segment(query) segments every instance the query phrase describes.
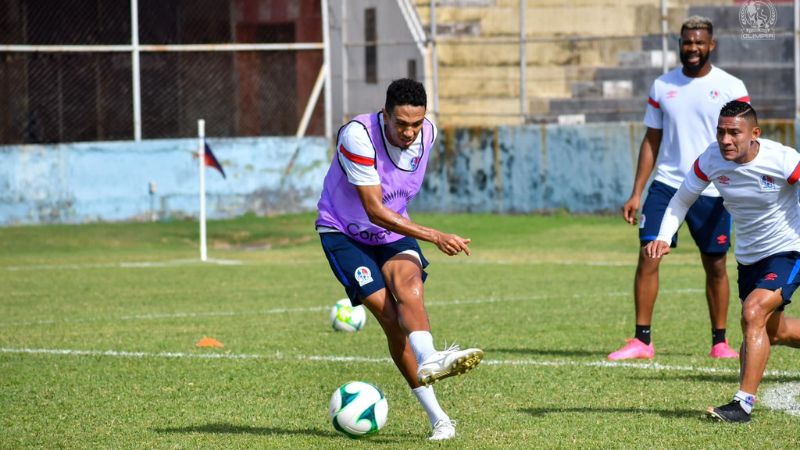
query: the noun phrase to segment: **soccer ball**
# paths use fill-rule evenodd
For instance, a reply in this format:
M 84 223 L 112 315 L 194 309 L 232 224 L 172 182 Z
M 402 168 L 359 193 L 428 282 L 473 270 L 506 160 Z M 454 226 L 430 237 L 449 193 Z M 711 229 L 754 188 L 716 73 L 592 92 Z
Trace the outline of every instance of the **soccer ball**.
M 366 320 L 365 308 L 361 305 L 353 307 L 351 302 L 347 297 L 338 301 L 332 308 L 330 314 L 330 319 L 332 327 L 338 331 L 356 332 L 360 330 L 364 327 Z
M 329 405 L 329 414 L 334 428 L 340 432 L 351 438 L 358 438 L 376 433 L 385 425 L 388 413 L 388 403 L 382 391 L 373 385 L 362 381 L 351 381 L 342 385 L 333 393 Z

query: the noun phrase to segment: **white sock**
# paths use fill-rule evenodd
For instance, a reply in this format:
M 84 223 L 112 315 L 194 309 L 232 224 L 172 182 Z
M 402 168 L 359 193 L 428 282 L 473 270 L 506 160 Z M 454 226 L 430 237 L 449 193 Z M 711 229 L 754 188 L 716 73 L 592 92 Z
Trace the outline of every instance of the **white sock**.
M 734 400 L 738 400 L 741 408 L 747 413 L 751 414 L 753 408 L 756 400 L 755 396 L 746 392 L 740 390 L 734 395 Z
M 432 334 L 428 331 L 415 331 L 410 333 L 408 337 L 413 351 L 414 351 L 416 359 L 418 364 L 421 364 L 425 359 L 436 351 L 433 342 Z
M 443 419 L 449 422 L 449 417 L 440 406 L 432 387 L 428 386 L 422 386 L 417 388 L 412 389 L 418 400 L 425 410 L 427 414 L 432 427 L 440 420 Z

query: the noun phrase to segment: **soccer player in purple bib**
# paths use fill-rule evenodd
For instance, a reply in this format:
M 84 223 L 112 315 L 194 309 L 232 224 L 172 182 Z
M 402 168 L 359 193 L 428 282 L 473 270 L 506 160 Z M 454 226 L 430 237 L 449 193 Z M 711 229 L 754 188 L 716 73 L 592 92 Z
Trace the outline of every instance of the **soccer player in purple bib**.
M 446 255 L 469 254 L 469 239 L 416 224 L 408 217 L 407 206 L 421 188 L 430 152 L 436 137 L 436 127 L 425 117 L 427 101 L 424 85 L 411 79 L 399 79 L 389 85 L 383 110 L 376 113 L 359 115 L 339 130 L 336 153 L 325 179 L 316 224 L 324 251 L 332 270 L 354 305 L 364 304 L 378 320 L 387 336 L 390 355 L 428 415 L 433 431 L 430 440 L 445 440 L 455 437 L 455 424 L 441 408 L 430 384 L 447 377 L 467 372 L 480 363 L 484 351 L 474 348 L 463 350 L 456 346 L 436 352 L 424 303 L 425 268 L 428 264 L 416 239 L 431 242 Z
M 643 189 L 655 168 L 655 175 L 641 213 L 639 235 L 641 248 L 654 239 L 666 207 L 692 163 L 714 139 L 714 131 L 721 106 L 731 100 L 750 101 L 743 82 L 710 63 L 709 57 L 715 46 L 712 23 L 706 18 L 692 15 L 681 26 L 680 52 L 681 66 L 659 77 L 651 87 L 644 122 L 648 129 L 641 144 L 632 194 L 622 208 L 624 220 L 635 226 Z M 712 345 L 709 356 L 713 358 L 735 358 L 739 355 L 729 345 L 726 338 L 726 326 L 729 301 L 729 282 L 726 269 L 726 254 L 730 245 L 731 220 L 716 189 L 710 185 L 688 213 L 686 221 L 692 236 L 701 253 L 701 259 L 706 275 L 706 296 L 712 328 Z M 635 334 L 622 348 L 608 355 L 609 360 L 640 359 L 653 359 L 655 351 L 651 338 L 651 325 L 659 284 L 659 260 L 648 258 L 640 251 L 634 282 L 635 318 Z M 677 233 L 671 240 L 672 246 L 677 246 Z
M 762 138 L 755 111 L 747 102 L 731 101 L 722 108 L 717 127 L 717 138 L 696 161 L 667 207 L 657 238 L 644 248 L 648 257 L 658 259 L 669 252 L 669 242 L 700 193 L 711 184 L 716 186 L 733 218 L 737 231 L 735 254 L 738 264 L 738 280 L 739 296 L 743 303 L 741 320 L 744 337 L 740 360 L 740 387 L 730 403 L 717 407 L 708 407 L 708 417 L 727 422 L 748 422 L 755 402 L 757 390 L 764 373 L 772 345 L 800 346 L 800 319 L 787 317 L 782 313 L 800 282 L 800 208 L 798 202 L 798 180 L 800 176 L 800 153 L 776 142 Z

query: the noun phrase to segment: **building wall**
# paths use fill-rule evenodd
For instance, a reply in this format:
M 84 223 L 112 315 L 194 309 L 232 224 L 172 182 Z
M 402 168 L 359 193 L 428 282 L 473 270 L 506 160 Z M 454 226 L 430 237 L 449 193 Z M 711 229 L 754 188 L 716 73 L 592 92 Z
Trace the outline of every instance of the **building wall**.
M 386 88 L 391 81 L 408 76 L 408 60 L 416 61 L 416 79 L 421 82 L 425 81 L 425 61 L 414 41 L 400 10 L 396 0 L 330 0 L 330 37 L 332 92 L 332 121 L 334 133 L 341 124 L 358 114 L 380 110 L 384 104 Z M 369 8 L 376 8 L 376 39 L 374 43 L 377 48 L 377 83 L 366 82 L 365 41 L 365 10 Z
M 411 211 L 525 213 L 560 209 L 577 213 L 617 212 L 630 193 L 644 127 L 638 123 L 609 123 L 571 126 L 537 125 L 479 128 L 441 129 L 439 141 L 432 151 L 423 190 L 411 205 Z M 153 201 L 158 218 L 196 217 L 199 209 L 197 161 L 191 156 L 197 146 L 195 139 L 130 142 L 89 143 L 47 146 L 36 145 L 0 147 L 0 225 L 131 220 L 150 220 L 149 181 L 158 186 Z M 210 139 L 209 143 L 228 175 L 226 180 L 214 170 L 206 168 L 208 217 L 225 218 L 252 212 L 260 215 L 314 210 L 330 162 L 329 149 L 324 138 L 305 138 L 299 143 L 289 138 Z M 796 147 L 797 125 L 787 122 L 762 124 L 764 136 Z
M 438 154 L 432 156 L 423 192 L 415 199 L 415 209 L 435 211 L 461 211 L 517 213 L 559 209 L 583 213 L 617 210 L 630 194 L 639 142 L 644 131 L 641 125 L 620 123 L 597 126 L 561 126 L 553 125 L 507 126 L 489 129 L 447 129 L 442 132 Z
M 0 146 L 0 225 L 55 223 L 78 223 L 96 221 L 151 220 L 151 203 L 155 214 L 160 219 L 196 217 L 199 210 L 198 160 L 192 156 L 197 147 L 197 139 L 180 139 L 133 142 L 107 142 L 52 145 Z M 292 138 L 232 138 L 209 140 L 209 144 L 226 172 L 227 180 L 213 169 L 206 168 L 207 214 L 209 218 L 233 217 L 249 212 L 265 214 L 314 210 L 330 159 L 324 138 L 305 138 L 298 143 Z M 150 198 L 149 182 L 156 184 L 156 193 Z

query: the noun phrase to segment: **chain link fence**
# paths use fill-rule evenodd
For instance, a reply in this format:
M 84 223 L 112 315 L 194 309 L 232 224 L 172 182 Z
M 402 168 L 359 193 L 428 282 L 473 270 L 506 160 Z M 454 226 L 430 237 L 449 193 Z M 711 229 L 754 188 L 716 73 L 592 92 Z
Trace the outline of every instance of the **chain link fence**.
M 137 105 L 141 112 L 141 138 L 149 139 L 189 137 L 196 135 L 196 120 L 206 119 L 207 135 L 217 137 L 294 135 L 323 62 L 320 1 L 277 2 L 266 12 L 257 0 L 179 0 L 166 2 L 159 0 L 103 1 L 95 0 L 0 0 L 0 96 L 5 104 L 0 110 L 0 144 L 22 144 L 135 139 Z M 316 105 L 306 134 L 324 134 L 323 106 Z M 132 37 L 131 10 L 137 7 L 138 43 Z M 314 43 L 300 49 L 291 47 L 298 42 Z M 139 82 L 139 96 L 134 95 Z
M 794 116 L 794 70 L 793 3 L 786 0 L 741 1 L 727 0 L 675 0 L 666 2 L 664 14 L 666 27 L 662 28 L 662 1 L 656 0 L 415 0 L 415 6 L 429 36 L 436 20 L 434 39 L 438 60 L 438 72 L 439 124 L 447 126 L 482 126 L 548 123 L 574 124 L 595 122 L 642 121 L 650 84 L 665 71 L 680 66 L 678 51 L 681 23 L 692 14 L 712 19 L 717 46 L 711 55 L 712 63 L 743 80 L 747 86 L 755 107 L 763 118 L 792 120 Z M 756 23 L 749 17 L 751 13 L 763 21 Z M 755 34 L 752 27 L 762 27 Z

